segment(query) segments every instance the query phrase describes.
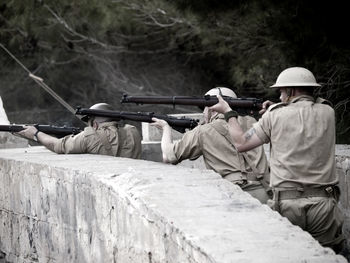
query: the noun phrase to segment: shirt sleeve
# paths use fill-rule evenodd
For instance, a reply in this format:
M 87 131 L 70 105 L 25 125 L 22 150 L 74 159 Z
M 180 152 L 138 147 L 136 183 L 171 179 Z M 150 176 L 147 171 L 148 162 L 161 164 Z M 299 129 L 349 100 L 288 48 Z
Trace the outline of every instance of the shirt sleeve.
M 54 146 L 54 152 L 59 153 L 66 153 L 64 154 L 74 153 L 78 154 L 79 153 L 86 153 L 86 149 L 87 149 L 85 141 L 85 136 L 84 132 L 82 132 L 76 135 L 70 135 L 66 136 L 58 141 Z
M 174 152 L 178 162 L 181 162 L 182 160 L 189 159 L 193 160 L 196 159 L 202 155 L 202 148 L 200 144 L 200 126 L 198 126 L 198 127 L 185 133 L 183 136 L 181 140 L 175 142 L 174 145 Z
M 255 129 L 257 135 L 261 140 L 261 141 L 265 143 L 269 143 L 270 142 L 271 132 L 271 116 L 270 112 L 266 112 L 259 120 L 259 121 L 253 124 L 253 128 Z

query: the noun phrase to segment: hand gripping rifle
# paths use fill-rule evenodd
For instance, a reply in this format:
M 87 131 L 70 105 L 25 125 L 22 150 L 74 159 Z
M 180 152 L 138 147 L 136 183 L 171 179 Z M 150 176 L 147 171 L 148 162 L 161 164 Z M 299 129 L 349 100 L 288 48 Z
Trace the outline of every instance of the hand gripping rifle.
M 36 124 L 32 126 L 34 126 L 40 131 L 50 135 L 52 135 L 58 138 L 61 138 L 67 135 L 80 133 L 82 130 L 79 128 L 62 126 L 62 127 L 50 125 L 44 125 Z M 24 125 L 0 125 L 0 132 L 10 132 L 12 133 L 21 131 L 25 129 Z
M 135 121 L 153 123 L 152 119 L 153 117 L 164 120 L 174 129 L 182 133 L 186 132 L 186 128 L 191 129 L 195 128 L 198 124 L 199 120 L 192 119 L 183 117 L 181 118 L 172 117 L 172 116 L 156 114 L 152 112 L 128 112 L 118 111 L 102 110 L 83 108 L 78 107 L 75 114 L 78 115 L 82 115 L 94 117 L 106 117 L 116 121 L 123 120 L 128 120 Z
M 131 96 L 124 94 L 121 101 L 123 103 L 149 104 L 169 104 L 174 106 L 177 105 L 188 105 L 197 106 L 203 109 L 207 106 L 212 106 L 218 103 L 218 97 L 209 95 L 199 96 Z M 262 109 L 262 100 L 255 98 L 234 98 L 226 96 L 222 96 L 225 101 L 229 104 L 231 108 L 239 112 L 245 112 L 258 111 Z

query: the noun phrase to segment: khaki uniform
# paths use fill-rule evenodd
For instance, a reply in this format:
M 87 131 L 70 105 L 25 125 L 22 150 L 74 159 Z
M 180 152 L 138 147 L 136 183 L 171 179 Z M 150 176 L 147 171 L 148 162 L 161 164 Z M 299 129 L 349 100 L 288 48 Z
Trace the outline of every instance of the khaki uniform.
M 224 119 L 222 114 L 218 114 L 211 119 L 210 123 L 199 126 L 192 130 L 185 133 L 181 140 L 174 142 L 174 147 L 173 149 L 176 159 L 173 163 L 177 163 L 187 159 L 194 160 L 203 155 L 206 168 L 214 170 L 228 180 L 241 186 L 243 190 L 247 191 L 253 196 L 260 200 L 262 203 L 266 203 L 269 198 L 261 182 L 262 180 L 268 186 L 269 177 L 268 164 L 263 148 L 259 147 L 244 154 L 239 153 L 234 147 L 231 141 L 232 140 L 228 130 L 228 125 Z M 238 117 L 238 120 L 245 130 L 249 129 L 256 120 L 248 115 L 244 117 Z M 252 165 L 254 170 L 251 169 Z
M 265 143 L 270 142 L 271 147 L 270 152 L 271 183 L 274 193 L 274 208 L 293 223 L 307 231 L 324 246 L 335 246 L 342 242 L 343 238 L 341 233 L 342 217 L 337 206 L 337 188 L 333 186 L 339 182 L 335 169 L 335 122 L 334 111 L 330 106 L 319 103 L 315 103 L 312 97 L 303 95 L 295 98 L 289 104 L 281 103 L 271 106 L 258 122 L 254 124 L 257 136 Z
M 91 127 L 86 127 L 83 132 L 76 135 L 69 135 L 59 140 L 59 142 L 54 145 L 54 151 L 57 153 L 86 153 L 106 155 L 140 159 L 141 155 L 141 137 L 135 127 L 130 125 L 121 126 L 114 122 L 106 122 L 100 124 L 97 130 L 96 130 Z

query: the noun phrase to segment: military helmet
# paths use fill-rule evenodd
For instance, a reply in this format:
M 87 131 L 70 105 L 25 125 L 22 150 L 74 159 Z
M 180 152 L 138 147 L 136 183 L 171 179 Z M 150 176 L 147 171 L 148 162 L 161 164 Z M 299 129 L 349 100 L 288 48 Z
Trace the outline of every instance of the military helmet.
M 237 95 L 231 89 L 224 87 L 217 87 L 208 91 L 205 95 L 208 95 L 212 96 L 217 95 L 226 96 L 234 98 L 237 98 Z
M 103 110 L 109 110 L 109 111 L 113 110 L 112 106 L 106 103 L 98 103 L 93 105 L 88 109 Z M 96 117 L 93 119 L 98 120 L 98 122 L 108 121 L 109 119 L 110 118 L 100 117 Z M 90 118 L 90 117 L 86 115 L 81 118 L 82 121 L 87 122 Z
M 274 85 L 270 86 L 270 88 L 292 87 L 320 87 L 321 85 L 317 83 L 315 78 L 312 72 L 305 68 L 301 67 L 292 67 L 284 70 L 280 73 Z

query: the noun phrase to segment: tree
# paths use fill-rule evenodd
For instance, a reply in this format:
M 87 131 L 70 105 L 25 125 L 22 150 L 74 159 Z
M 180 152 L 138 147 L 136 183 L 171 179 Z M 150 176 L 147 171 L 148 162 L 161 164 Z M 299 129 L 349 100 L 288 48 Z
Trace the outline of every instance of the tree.
M 337 29 L 344 29 L 347 10 L 339 0 L 331 5 L 310 1 L 266 1 L 250 0 L 246 1 L 182 0 L 153 0 L 149 1 L 133 0 L 81 0 L 77 1 L 31 0 L 25 1 L 15 0 L 0 5 L 0 36 L 3 42 L 31 71 L 39 76 L 72 106 L 88 106 L 101 101 L 109 102 L 120 110 L 119 100 L 122 93 L 150 95 L 199 95 L 218 85 L 231 87 L 241 96 L 268 98 L 277 100 L 277 94 L 268 88 L 283 69 L 292 66 L 304 66 L 314 72 L 318 81 L 324 84 L 318 94 L 334 102 L 337 118 L 338 143 L 348 143 L 350 139 L 348 105 L 349 54 L 350 46 Z M 31 122 L 22 115 L 15 117 L 17 112 L 30 109 L 43 115 L 42 121 L 52 122 L 52 115 L 46 112 L 56 112 L 57 121 L 67 121 L 71 118 L 61 106 L 35 84 L 18 65 L 7 56 L 0 56 L 0 62 L 3 69 L 1 73 L 1 92 L 9 112 L 9 119 Z M 164 113 L 173 112 L 171 108 L 158 106 L 157 111 Z M 176 109 L 182 112 L 196 110 L 188 107 Z M 124 105 L 123 110 L 141 110 Z M 333 20 L 320 19 L 328 15 L 333 15 Z M 143 106 L 142 110 L 155 110 Z

